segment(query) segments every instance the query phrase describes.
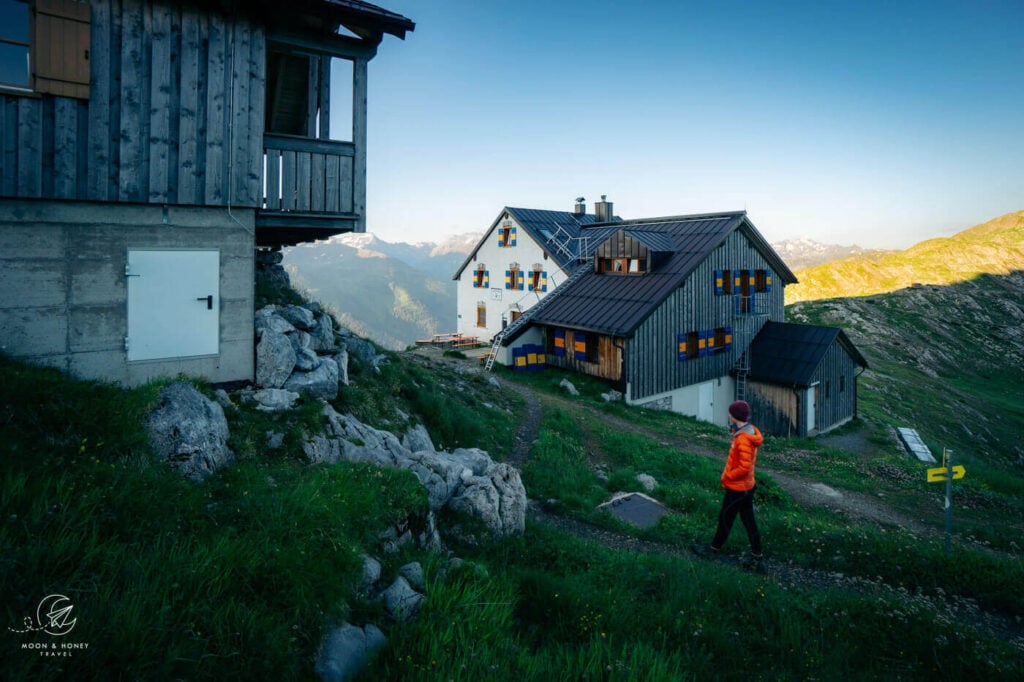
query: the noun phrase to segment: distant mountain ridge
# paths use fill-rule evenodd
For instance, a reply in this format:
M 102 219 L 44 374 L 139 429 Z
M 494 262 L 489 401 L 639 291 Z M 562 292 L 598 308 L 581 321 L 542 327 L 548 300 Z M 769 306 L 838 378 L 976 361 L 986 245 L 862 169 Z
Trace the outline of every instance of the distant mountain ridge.
M 778 253 L 790 269 L 794 271 L 809 268 L 853 256 L 878 257 L 892 252 L 866 249 L 856 245 L 846 246 L 827 244 L 804 238 L 785 240 L 771 244 L 772 248 Z
M 479 233 L 456 235 L 439 242 L 395 243 L 386 241 L 371 233 L 347 233 L 323 241 L 291 248 L 285 251 L 284 266 L 296 287 L 323 304 L 346 327 L 388 349 L 400 350 L 434 334 L 454 331 L 456 320 L 456 290 L 453 275 L 483 235 Z
M 962 231 L 950 237 L 933 239 L 921 242 L 903 251 L 862 254 L 795 272 L 800 283 L 786 287 L 786 304 L 800 301 L 863 296 L 889 292 L 919 284 L 950 284 L 969 280 L 983 274 L 1003 275 L 1024 269 L 1024 210 L 1001 216 L 985 223 Z

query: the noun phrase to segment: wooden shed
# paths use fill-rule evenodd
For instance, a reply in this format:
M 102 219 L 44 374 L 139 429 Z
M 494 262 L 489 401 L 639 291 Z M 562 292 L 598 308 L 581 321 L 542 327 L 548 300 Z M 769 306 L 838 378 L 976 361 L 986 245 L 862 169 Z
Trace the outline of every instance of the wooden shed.
M 857 413 L 857 378 L 868 366 L 866 360 L 840 328 L 809 325 L 769 322 L 761 330 L 751 345 L 748 399 L 756 416 L 756 422 L 763 431 L 777 435 L 806 437 L 826 432 L 851 420 Z

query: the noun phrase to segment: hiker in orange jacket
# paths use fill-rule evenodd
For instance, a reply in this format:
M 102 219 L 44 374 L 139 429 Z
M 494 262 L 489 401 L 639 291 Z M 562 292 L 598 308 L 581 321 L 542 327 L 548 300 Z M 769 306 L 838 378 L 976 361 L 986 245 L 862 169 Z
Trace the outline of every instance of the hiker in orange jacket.
M 709 546 L 695 544 L 690 548 L 700 555 L 712 555 L 720 550 L 728 537 L 738 513 L 746 530 L 751 548 L 751 559 L 760 560 L 763 556 L 760 533 L 754 515 L 753 496 L 756 485 L 754 472 L 758 447 L 763 443 L 763 437 L 757 427 L 750 423 L 750 405 L 739 399 L 729 406 L 730 427 L 733 433 L 733 439 L 721 480 L 721 484 L 726 490 L 719 516 L 715 535 Z

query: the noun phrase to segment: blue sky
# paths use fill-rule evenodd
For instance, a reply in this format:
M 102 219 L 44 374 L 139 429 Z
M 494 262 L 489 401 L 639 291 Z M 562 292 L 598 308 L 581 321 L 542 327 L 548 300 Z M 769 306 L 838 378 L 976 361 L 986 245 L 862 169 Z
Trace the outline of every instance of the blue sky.
M 574 197 L 585 196 L 589 207 L 605 193 L 623 218 L 744 209 L 769 241 L 798 237 L 878 248 L 904 248 L 927 238 L 948 235 L 1024 206 L 1024 1 L 837 2 L 631 1 L 382 0 L 378 3 L 417 22 L 404 42 L 388 36 L 369 67 L 368 229 L 390 241 L 437 241 L 449 235 L 486 229 L 504 205 L 571 210 Z

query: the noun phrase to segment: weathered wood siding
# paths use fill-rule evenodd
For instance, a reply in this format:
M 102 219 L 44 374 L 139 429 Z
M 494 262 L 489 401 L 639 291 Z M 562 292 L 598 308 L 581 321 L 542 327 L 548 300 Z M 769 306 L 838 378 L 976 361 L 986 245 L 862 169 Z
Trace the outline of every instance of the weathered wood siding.
M 807 435 L 801 433 L 800 424 L 805 391 L 808 390 L 753 382 L 749 382 L 747 389 L 747 400 L 751 406 L 752 420 L 762 432 L 786 437 Z
M 625 360 L 625 381 L 630 384 L 630 397 L 634 400 L 671 391 L 675 389 L 726 375 L 763 325 L 767 320 L 784 321 L 784 290 L 777 273 L 773 273 L 772 291 L 756 294 L 758 315 L 737 314 L 734 295 L 715 295 L 714 280 L 715 270 L 772 270 L 766 260 L 741 231 L 735 231 L 686 278 L 685 282 L 660 305 L 640 326 L 626 345 Z M 731 326 L 733 335 L 732 349 L 689 360 L 678 360 L 678 334 L 710 329 Z
M 859 368 L 840 343 L 836 342 L 829 348 L 813 376 L 811 382 L 818 382 L 818 388 L 815 421 L 817 432 L 823 432 L 853 417 L 856 412 L 856 374 Z M 809 435 L 801 432 L 802 436 Z
M 194 7 L 135 0 L 91 0 L 90 99 L 5 95 L 0 102 L 0 195 L 11 197 L 258 207 L 262 199 L 263 136 L 265 97 L 266 45 L 264 28 L 239 15 L 229 17 Z
M 558 356 L 550 351 L 550 343 L 545 356 L 545 361 L 547 365 L 558 367 L 616 382 L 620 381 L 622 377 L 622 356 L 623 340 L 607 336 L 599 336 L 596 362 L 575 359 L 573 349 L 577 334 L 582 338 L 585 332 L 568 329 L 565 332 L 566 355 Z M 553 332 L 553 328 L 546 328 L 546 334 L 550 336 Z

